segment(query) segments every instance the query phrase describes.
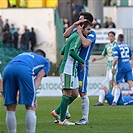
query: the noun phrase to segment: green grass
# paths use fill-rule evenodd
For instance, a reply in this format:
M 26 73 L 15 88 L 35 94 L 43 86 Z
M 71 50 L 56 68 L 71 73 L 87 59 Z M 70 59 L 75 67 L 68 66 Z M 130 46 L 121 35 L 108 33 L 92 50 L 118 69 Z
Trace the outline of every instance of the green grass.
M 50 115 L 51 111 L 55 109 L 58 105 L 60 101 L 60 97 L 39 97 L 41 98 L 37 98 L 38 102 L 37 115 L 37 124 L 36 133 L 133 133 L 133 106 L 121 106 L 113 107 L 106 104 L 103 104 L 106 106 L 97 107 L 93 106 L 97 101 L 98 97 L 90 97 L 90 105 L 89 124 L 87 125 L 65 126 L 60 126 L 56 124 L 54 124 L 54 118 Z M 16 115 L 18 124 L 17 127 L 18 132 L 16 133 L 26 133 L 25 124 L 25 110 L 24 106 L 18 106 Z M 70 109 L 71 117 L 70 121 L 74 122 L 80 119 L 81 117 L 81 102 L 80 98 L 78 98 L 71 104 Z M 3 100 L 4 99 L 0 98 L 0 133 L 7 133 L 7 130 L 5 122 L 6 109 L 3 105 Z

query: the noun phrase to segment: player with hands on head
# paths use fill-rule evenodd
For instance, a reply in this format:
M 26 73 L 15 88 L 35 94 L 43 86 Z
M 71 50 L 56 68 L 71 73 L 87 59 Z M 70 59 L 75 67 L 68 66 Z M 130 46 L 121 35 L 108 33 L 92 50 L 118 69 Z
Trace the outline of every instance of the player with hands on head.
M 64 33 L 64 37 L 66 38 L 70 36 L 73 33 L 77 32 L 81 39 L 81 48 L 79 52 L 79 56 L 85 61 L 85 67 L 83 71 L 81 71 L 82 69 L 82 67 L 80 63 L 78 63 L 77 70 L 78 68 L 78 72 L 79 88 L 79 93 L 81 98 L 82 104 L 81 102 L 82 114 L 82 118 L 78 121 L 74 123 L 77 125 L 87 124 L 88 123 L 89 107 L 89 99 L 87 95 L 87 81 L 89 65 L 89 61 L 92 51 L 93 48 L 95 44 L 96 38 L 96 34 L 92 29 L 93 24 L 92 23 L 93 19 L 93 15 L 91 13 L 87 12 L 81 12 L 79 15 L 79 20 L 71 25 Z M 83 32 L 82 34 L 82 26 L 81 26 L 78 24 L 85 21 L 86 20 L 90 22 L 90 28 L 89 26 L 86 30 L 90 31 L 89 32 L 87 36 L 84 36 Z M 67 113 L 69 117 L 70 115 L 69 111 L 68 110 Z M 72 99 L 75 100 L 76 98 L 76 97 Z
M 81 47 L 81 39 L 78 33 L 76 32 L 74 32 L 74 33 L 70 35 L 66 42 L 66 43 L 61 51 L 61 54 L 64 55 L 60 68 L 60 74 L 62 86 L 62 89 L 63 95 L 59 106 L 53 111 L 51 113 L 52 116 L 55 117 L 58 122 L 59 125 L 75 125 L 75 123 L 69 122 L 66 118 L 66 112 L 68 105 L 70 105 L 77 96 L 78 98 L 78 92 L 79 84 L 77 72 L 77 65 L 78 61 L 80 65 L 81 66 L 80 71 L 83 71 L 85 67 L 86 63 L 78 54 Z M 85 21 L 79 25 L 82 27 L 82 34 L 86 37 L 89 33 L 91 31 L 87 29 L 90 29 L 91 25 L 89 21 Z

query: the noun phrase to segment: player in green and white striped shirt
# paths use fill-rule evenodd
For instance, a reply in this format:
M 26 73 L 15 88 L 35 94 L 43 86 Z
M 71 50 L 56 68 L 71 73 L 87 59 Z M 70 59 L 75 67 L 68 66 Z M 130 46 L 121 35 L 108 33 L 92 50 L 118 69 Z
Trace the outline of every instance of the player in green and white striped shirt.
M 59 107 L 55 110 L 50 113 L 53 115 L 58 121 L 59 119 L 59 125 L 75 125 L 75 123 L 69 122 L 66 118 L 66 113 L 67 107 L 73 100 L 72 94 L 72 90 L 75 91 L 75 95 L 76 93 L 78 97 L 78 90 L 79 84 L 77 72 L 77 64 L 79 61 L 82 65 L 82 69 L 84 69 L 85 63 L 84 65 L 84 60 L 78 55 L 80 48 L 81 44 L 81 40 L 78 34 L 78 32 L 74 32 L 67 40 L 67 41 L 61 52 L 62 55 L 64 55 L 64 57 L 60 67 L 60 74 L 62 86 L 63 94 Z M 89 21 L 84 21 L 78 28 L 83 27 L 83 31 L 82 32 L 84 36 L 86 36 L 88 35 L 90 31 L 91 25 Z M 59 117 L 59 113 L 60 115 L 60 120 Z
M 110 43 L 106 44 L 104 49 L 102 53 L 102 56 L 95 58 L 92 59 L 92 62 L 94 62 L 98 60 L 101 60 L 107 56 L 108 60 L 107 62 L 107 66 L 106 77 L 102 84 L 105 84 L 106 81 L 110 82 L 109 83 L 109 89 L 111 93 L 112 89 L 111 83 L 112 85 L 111 81 L 113 77 L 111 70 L 112 70 L 113 58 L 113 49 L 117 44 L 115 41 L 115 33 L 112 31 L 111 30 L 108 34 L 108 36 Z

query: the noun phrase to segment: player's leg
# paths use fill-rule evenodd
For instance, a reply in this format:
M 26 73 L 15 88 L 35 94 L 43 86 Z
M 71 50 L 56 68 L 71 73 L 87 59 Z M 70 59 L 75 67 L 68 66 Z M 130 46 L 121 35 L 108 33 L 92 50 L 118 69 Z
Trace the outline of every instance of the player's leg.
M 126 75 L 125 79 L 128 83 L 131 90 L 131 93 L 133 93 L 133 86 L 132 75 L 132 71 L 130 71 L 126 73 Z
M 26 106 L 28 105 L 25 106 L 26 110 L 26 125 L 27 133 L 35 133 L 36 129 L 36 111 L 34 110 L 36 110 L 34 106 Z
M 6 123 L 8 131 L 8 132 L 15 133 L 16 133 L 17 124 L 16 123 L 16 117 L 15 112 L 16 112 L 17 96 L 17 91 L 18 91 L 16 87 L 16 79 L 14 75 L 14 72 L 16 65 L 15 66 L 11 65 L 13 66 L 7 66 L 4 71 L 3 74 L 3 90 L 4 104 L 7 108 L 6 115 Z
M 25 123 L 26 125 L 27 133 L 35 133 L 36 129 L 36 113 L 34 105 L 36 101 L 36 90 L 34 80 L 34 78 L 31 73 L 32 73 L 26 66 L 24 69 L 24 66 L 19 66 L 18 80 L 19 90 L 20 88 L 19 104 L 24 104 L 26 109 L 26 119 Z M 25 72 L 22 71 L 25 70 Z
M 88 122 L 89 108 L 90 104 L 89 99 L 87 95 L 87 82 L 88 70 L 89 69 L 85 70 L 81 72 L 78 73 L 79 81 L 79 91 L 81 99 L 81 106 L 82 112 L 82 116 L 81 120 L 80 120 L 74 123 L 78 125 L 85 124 L 89 123 Z
M 120 97 L 120 93 L 121 95 L 120 90 L 120 86 L 117 84 L 121 83 L 124 78 L 125 74 L 126 73 L 120 72 L 118 73 L 117 71 L 116 76 L 114 88 L 114 97 L 113 101 L 112 106 L 116 106 L 118 101 Z
M 108 90 L 106 86 L 102 86 L 100 89 L 99 94 L 99 99 L 97 103 L 93 105 L 96 106 L 103 106 L 103 102 L 105 98 L 105 95 L 108 94 Z
M 6 122 L 7 128 L 9 133 L 16 133 L 16 129 L 17 125 L 15 111 L 16 113 L 16 105 L 14 104 L 9 105 L 5 106 L 7 107 L 6 116 Z
M 62 94 L 63 92 L 63 95 L 61 99 L 59 107 L 55 110 L 56 115 L 58 111 L 59 115 L 60 113 L 60 120 L 58 124 L 60 125 L 64 125 L 62 124 L 66 125 L 70 125 L 75 124 L 67 121 L 69 120 L 65 120 L 66 116 L 66 113 L 67 107 L 69 103 L 69 98 L 71 97 L 73 85 L 73 77 L 69 75 L 65 74 L 61 74 L 61 80 L 63 89 Z M 52 114 L 53 110 L 51 113 L 53 117 L 54 116 L 56 119 L 56 116 Z
M 113 106 L 117 105 L 117 103 L 120 97 L 120 89 L 119 85 L 115 85 L 114 88 L 114 97 L 112 105 Z
M 108 75 L 109 73 L 108 77 L 109 75 L 109 90 L 112 94 L 113 86 L 113 82 L 111 81 L 114 81 L 114 75 L 113 75 L 111 70 L 110 69 Z
M 67 108 L 66 115 L 66 119 L 69 119 L 70 117 L 69 109 L 69 105 L 77 98 L 79 93 L 78 90 L 79 82 L 77 77 L 74 77 L 73 81 L 73 85 L 74 89 L 72 89 L 72 93 L 70 97 L 69 98 L 69 104 Z
M 124 105 L 133 105 L 133 98 L 132 98 L 129 96 L 125 96 L 127 95 L 123 96 Z

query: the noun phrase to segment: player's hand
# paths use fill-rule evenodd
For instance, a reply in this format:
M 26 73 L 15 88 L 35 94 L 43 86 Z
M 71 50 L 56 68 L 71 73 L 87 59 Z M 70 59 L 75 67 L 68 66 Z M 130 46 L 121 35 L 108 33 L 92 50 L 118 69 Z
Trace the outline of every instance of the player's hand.
M 38 106 L 37 99 L 35 103 L 34 102 L 34 106 L 35 112 Z
M 130 96 L 130 92 L 129 91 L 126 95 L 126 96 Z
M 81 22 L 82 24 L 85 20 L 86 22 L 86 19 L 82 19 L 77 21 L 73 24 L 76 26 L 78 26 Z
M 96 60 L 96 58 L 92 58 L 92 62 L 95 62 Z
M 82 69 L 79 71 L 82 72 L 84 70 L 85 64 L 82 64 Z
M 79 24 L 77 28 L 77 32 L 78 34 L 82 33 L 83 30 L 83 26 L 85 25 L 80 26 Z
M 112 74 L 115 74 L 115 70 L 116 69 L 112 68 Z

